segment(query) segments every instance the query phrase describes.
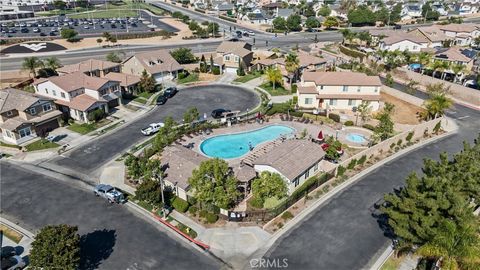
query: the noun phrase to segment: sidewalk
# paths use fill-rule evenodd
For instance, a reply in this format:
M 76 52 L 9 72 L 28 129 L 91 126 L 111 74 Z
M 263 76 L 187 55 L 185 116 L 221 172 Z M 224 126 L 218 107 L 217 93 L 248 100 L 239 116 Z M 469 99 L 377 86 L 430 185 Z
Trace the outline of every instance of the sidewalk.
M 13 230 L 19 233 L 23 236 L 19 243 L 16 243 L 12 240 L 3 235 L 2 242 L 2 247 L 9 246 L 14 247 L 16 251 L 18 256 L 24 257 L 29 254 L 31 249 L 31 245 L 34 239 L 34 234 L 31 232 L 10 221 L 0 217 L 0 223 Z

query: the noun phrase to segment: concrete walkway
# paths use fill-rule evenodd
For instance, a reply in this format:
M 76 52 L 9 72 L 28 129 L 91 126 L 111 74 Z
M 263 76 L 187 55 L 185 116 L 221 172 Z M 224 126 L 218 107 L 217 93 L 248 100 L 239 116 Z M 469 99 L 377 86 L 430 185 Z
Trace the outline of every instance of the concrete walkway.
M 0 218 L 0 223 L 13 230 L 19 233 L 23 236 L 19 243 L 17 243 L 3 235 L 2 242 L 2 247 L 9 246 L 14 247 L 16 251 L 19 256 L 23 257 L 27 256 L 30 252 L 31 248 L 31 245 L 34 239 L 34 234 L 31 232 L 8 220 L 4 218 Z

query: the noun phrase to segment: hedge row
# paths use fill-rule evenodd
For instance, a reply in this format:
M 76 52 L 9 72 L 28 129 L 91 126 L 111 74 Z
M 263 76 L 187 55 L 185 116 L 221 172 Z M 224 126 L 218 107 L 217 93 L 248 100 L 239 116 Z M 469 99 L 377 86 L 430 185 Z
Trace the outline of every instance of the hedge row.
M 188 210 L 189 206 L 189 203 L 186 201 L 176 196 L 172 203 L 172 207 L 176 209 L 178 211 L 182 213 L 184 213 Z
M 198 12 L 206 14 L 205 13 L 207 12 L 205 10 L 197 8 L 193 9 Z
M 163 30 L 159 31 L 144 32 L 136 33 L 121 33 L 117 34 L 117 39 L 120 40 L 132 39 L 143 38 L 147 38 L 159 36 L 170 37 L 176 35 L 175 33 L 170 32 Z
M 340 50 L 340 51 L 346 55 L 356 58 L 360 58 L 362 59 L 367 56 L 367 55 L 361 52 L 354 50 L 352 50 L 348 48 L 343 46 L 339 46 Z
M 218 17 L 225 20 L 236 23 L 237 21 L 236 19 L 221 15 L 218 16 Z

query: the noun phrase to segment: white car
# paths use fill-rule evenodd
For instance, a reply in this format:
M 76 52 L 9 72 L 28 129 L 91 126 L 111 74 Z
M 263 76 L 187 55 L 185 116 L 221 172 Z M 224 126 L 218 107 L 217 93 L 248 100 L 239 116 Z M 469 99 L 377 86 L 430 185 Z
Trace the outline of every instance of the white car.
M 2 258 L 1 261 L 1 269 L 9 270 L 13 270 L 22 269 L 26 266 L 26 262 L 23 259 L 23 258 L 17 255 L 16 255 L 5 258 Z
M 147 127 L 142 129 L 141 132 L 143 135 L 148 136 L 149 136 L 159 131 L 160 128 L 164 126 L 164 123 L 152 123 Z
M 250 30 L 251 31 L 247 31 L 247 33 L 251 36 L 255 36 L 255 33 L 254 32 Z

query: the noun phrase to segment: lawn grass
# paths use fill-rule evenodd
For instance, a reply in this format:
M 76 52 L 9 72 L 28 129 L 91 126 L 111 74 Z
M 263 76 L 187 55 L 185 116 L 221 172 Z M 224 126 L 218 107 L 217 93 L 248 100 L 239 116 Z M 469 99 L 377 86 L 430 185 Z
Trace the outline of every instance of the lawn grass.
M 197 73 L 192 73 L 190 74 L 186 77 L 182 79 L 179 79 L 178 82 L 179 84 L 183 84 L 193 82 L 198 81 L 199 77 Z
M 0 146 L 4 147 L 8 147 L 12 148 L 21 149 L 21 148 L 20 146 L 6 143 L 0 141 Z
M 88 123 L 90 124 L 85 123 L 81 124 L 77 123 L 74 123 L 67 127 L 67 128 L 72 131 L 79 133 L 83 135 L 95 130 L 96 128 L 95 124 L 93 123 Z
M 263 208 L 268 209 L 272 209 L 274 208 L 284 201 L 287 198 L 279 199 L 275 197 L 270 197 L 272 198 L 268 198 L 264 201 Z
M 383 265 L 380 270 L 397 270 L 399 267 L 401 263 L 403 258 L 402 257 L 398 257 L 393 254 L 392 254 Z
M 249 81 L 257 78 L 262 76 L 263 75 L 259 72 L 255 72 L 257 73 L 251 73 L 244 76 L 239 77 L 234 80 L 234 82 L 245 83 Z
M 282 86 L 276 86 L 274 90 L 273 87 L 269 82 L 268 82 L 258 86 L 261 88 L 265 90 L 273 96 L 288 95 L 292 94 Z
M 23 237 L 23 235 L 12 229 L 2 224 L 0 224 L 0 229 L 7 238 L 13 241 L 18 244 L 21 240 Z
M 59 147 L 60 145 L 56 143 L 48 141 L 49 140 L 43 139 L 39 139 L 41 140 L 38 140 L 25 146 L 26 150 L 29 151 L 34 151 L 47 149 Z
M 97 18 L 118 18 L 133 17 L 137 17 L 138 15 L 137 11 L 126 9 L 120 9 L 116 8 L 118 9 L 98 10 L 92 12 L 75 14 L 69 15 L 69 18 L 77 19 L 88 18 L 94 19 Z

